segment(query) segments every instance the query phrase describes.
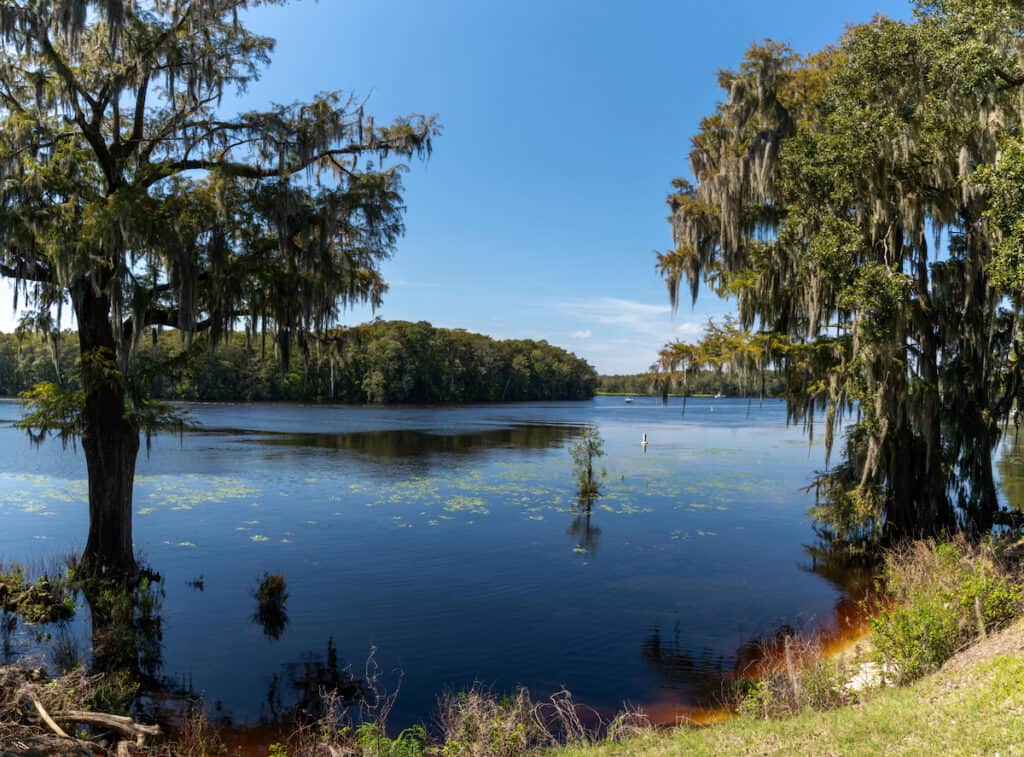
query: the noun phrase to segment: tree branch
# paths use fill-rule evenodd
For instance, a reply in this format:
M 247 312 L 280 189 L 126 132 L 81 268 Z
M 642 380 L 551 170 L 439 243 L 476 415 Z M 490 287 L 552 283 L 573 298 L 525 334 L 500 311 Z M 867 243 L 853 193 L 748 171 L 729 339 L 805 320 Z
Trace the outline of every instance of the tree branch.
M 145 328 L 151 326 L 162 326 L 178 328 L 180 321 L 180 309 L 149 308 L 144 315 L 140 328 Z M 134 334 L 134 317 L 125 320 L 122 326 L 122 332 L 126 341 L 131 342 Z M 194 324 L 191 331 L 198 333 L 209 330 L 214 324 L 213 318 L 207 318 Z M 231 317 L 240 317 L 245 313 L 233 313 Z
M 36 281 L 42 283 L 56 283 L 52 271 L 44 268 L 37 262 L 30 263 L 21 259 L 17 264 L 13 266 L 6 264 L 0 263 L 0 276 L 20 280 Z
M 352 144 L 345 147 L 326 150 L 313 155 L 307 160 L 297 162 L 282 168 L 263 168 L 259 166 L 236 161 L 206 158 L 202 159 L 186 159 L 155 164 L 156 173 L 145 180 L 143 186 L 148 187 L 165 178 L 190 170 L 219 170 L 236 177 L 254 179 L 282 178 L 302 171 L 318 161 L 340 155 L 355 155 L 392 150 L 397 150 L 398 142 L 382 141 L 372 147 L 362 144 Z
M 999 90 L 1005 90 L 1010 89 L 1024 85 L 1024 76 L 1013 76 L 1004 70 L 997 67 L 993 67 L 993 71 L 997 77 L 1005 83 Z

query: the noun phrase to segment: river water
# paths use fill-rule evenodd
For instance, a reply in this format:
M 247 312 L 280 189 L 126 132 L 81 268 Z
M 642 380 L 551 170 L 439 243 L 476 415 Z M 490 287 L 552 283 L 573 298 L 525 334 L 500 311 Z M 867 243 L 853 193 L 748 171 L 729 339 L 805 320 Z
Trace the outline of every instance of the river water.
M 540 697 L 566 686 L 580 701 L 606 713 L 627 701 L 659 709 L 712 700 L 722 672 L 733 669 L 748 643 L 785 625 L 796 628 L 836 627 L 848 607 L 843 588 L 814 566 L 804 547 L 815 542 L 807 512 L 814 496 L 804 490 L 825 463 L 823 447 L 787 422 L 782 401 L 690 399 L 684 415 L 677 399 L 666 407 L 651 398 L 600 397 L 590 402 L 443 407 L 376 407 L 269 405 L 196 405 L 188 409 L 202 431 L 155 437 L 150 454 L 141 453 L 135 497 L 135 536 L 138 554 L 163 577 L 161 677 L 197 692 L 222 716 L 242 724 L 275 718 L 348 665 L 359 675 L 372 645 L 387 684 L 404 675 L 393 717 L 395 723 L 429 722 L 437 694 L 481 682 L 502 692 L 523 684 Z M 82 547 L 87 525 L 85 465 L 81 451 L 53 441 L 34 448 L 24 434 L 5 423 L 0 431 L 0 561 L 41 565 Z M 577 507 L 569 448 L 584 426 L 596 424 L 605 443 L 603 494 L 588 513 Z M 284 619 L 269 629 L 257 616 L 253 592 L 265 571 L 283 574 L 288 590 Z M 88 607 L 51 639 L 88 649 Z M 53 655 L 31 629 L 16 630 L 8 655 Z M 17 418 L 17 404 L 1 403 L 0 420 Z

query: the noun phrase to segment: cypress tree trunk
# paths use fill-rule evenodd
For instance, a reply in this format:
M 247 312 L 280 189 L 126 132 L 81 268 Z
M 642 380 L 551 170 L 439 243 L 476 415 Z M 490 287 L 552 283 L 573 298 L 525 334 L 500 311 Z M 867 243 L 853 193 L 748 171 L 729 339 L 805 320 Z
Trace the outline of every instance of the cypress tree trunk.
M 915 517 L 916 505 L 916 472 L 914 468 L 913 437 L 905 427 L 901 427 L 896 433 L 897 443 L 893 443 L 888 464 L 889 472 L 889 488 L 886 505 L 886 535 L 889 540 L 896 541 L 914 535 L 919 528 Z
M 87 463 L 89 506 L 89 534 L 81 562 L 82 571 L 94 577 L 130 576 L 135 570 L 132 533 L 132 497 L 139 438 L 138 427 L 126 418 L 124 378 L 116 366 L 116 348 L 110 318 L 110 296 L 95 293 L 90 281 L 73 288 L 72 295 L 77 319 L 82 360 L 82 378 L 85 400 L 81 441 Z

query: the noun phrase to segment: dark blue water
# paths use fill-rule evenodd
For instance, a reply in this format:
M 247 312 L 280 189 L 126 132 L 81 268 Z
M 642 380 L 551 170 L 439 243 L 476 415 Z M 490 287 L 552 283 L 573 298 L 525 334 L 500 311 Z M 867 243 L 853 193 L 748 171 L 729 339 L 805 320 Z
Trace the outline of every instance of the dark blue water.
M 599 398 L 591 402 L 428 408 L 373 408 L 278 405 L 209 405 L 190 408 L 204 432 L 156 438 L 150 456 L 141 455 L 135 498 L 137 552 L 164 578 L 162 676 L 186 683 L 240 722 L 269 715 L 268 693 L 287 703 L 307 662 L 325 659 L 329 639 L 343 662 L 359 673 L 372 644 L 385 671 L 405 671 L 395 721 L 429 720 L 437 693 L 482 681 L 502 691 L 523 683 L 540 696 L 566 685 L 581 702 L 612 710 L 624 702 L 689 702 L 708 692 L 717 671 L 731 667 L 742 644 L 783 624 L 801 627 L 832 623 L 842 590 L 809 570 L 803 547 L 815 540 L 806 516 L 812 497 L 803 490 L 824 461 L 821 445 L 809 446 L 800 428 L 787 427 L 782 401 L 690 400 L 684 417 L 677 400 L 667 407 L 649 399 Z M 34 449 L 23 433 L 5 425 L 0 428 L 0 560 L 40 564 L 81 548 L 86 531 L 85 466 L 81 453 L 52 441 Z M 606 491 L 588 514 L 577 510 L 569 447 L 584 425 L 597 424 L 605 441 Z M 283 573 L 288 585 L 287 624 L 277 640 L 254 621 L 253 590 L 264 571 Z M 13 645 L 16 653 L 50 654 L 23 629 Z M 85 609 L 65 633 L 88 638 Z M 14 403 L 0 405 L 0 419 L 18 415 Z M 202 575 L 203 591 L 186 584 Z

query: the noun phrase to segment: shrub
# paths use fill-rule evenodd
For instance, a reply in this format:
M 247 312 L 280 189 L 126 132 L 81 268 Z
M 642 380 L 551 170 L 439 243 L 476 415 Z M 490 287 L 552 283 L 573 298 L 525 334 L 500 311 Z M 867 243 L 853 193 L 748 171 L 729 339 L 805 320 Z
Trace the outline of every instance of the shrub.
M 737 680 L 734 685 L 734 696 L 737 711 L 743 716 L 766 719 L 798 714 L 806 710 L 828 710 L 851 703 L 856 695 L 846 688 L 844 671 L 841 662 L 823 657 L 820 645 L 816 640 L 788 635 L 766 643 L 757 678 Z
M 485 757 L 511 757 L 524 754 L 549 740 L 549 734 L 534 716 L 534 706 L 526 689 L 520 689 L 513 695 L 498 698 L 482 686 L 475 686 L 468 691 L 443 696 L 439 705 L 439 720 L 443 734 L 442 754 L 446 756 Z
M 1001 562 L 990 543 L 973 546 L 960 536 L 952 542 L 937 544 L 931 540 L 916 542 L 891 551 L 886 557 L 883 580 L 893 603 L 871 619 L 877 656 L 889 674 L 899 683 L 909 682 L 939 668 L 942 663 L 978 636 L 1005 625 L 1024 610 L 1024 583 Z

